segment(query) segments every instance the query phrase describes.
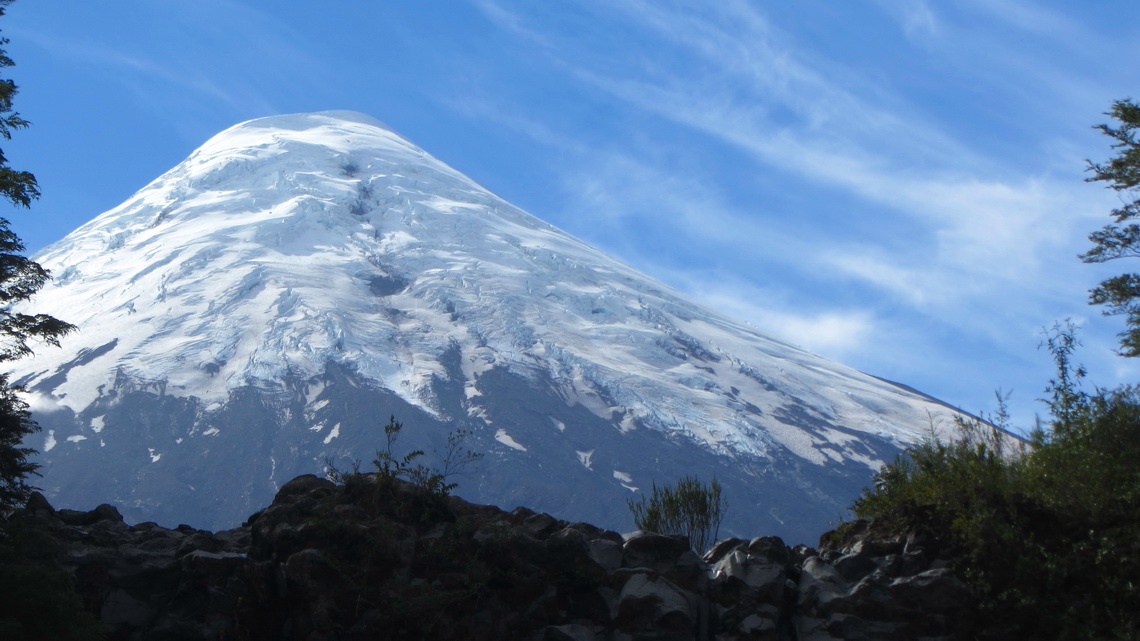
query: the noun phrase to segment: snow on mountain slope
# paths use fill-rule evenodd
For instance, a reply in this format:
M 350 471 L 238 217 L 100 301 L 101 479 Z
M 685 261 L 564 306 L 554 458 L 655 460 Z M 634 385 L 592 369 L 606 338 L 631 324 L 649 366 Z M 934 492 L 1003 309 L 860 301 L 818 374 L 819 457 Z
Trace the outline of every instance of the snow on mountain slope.
M 260 118 L 225 130 L 120 206 L 86 224 L 35 257 L 56 276 L 30 306 L 80 326 L 62 345 L 16 364 L 12 378 L 28 387 L 36 417 L 45 427 L 44 462 L 61 480 L 50 488 L 66 502 L 81 479 L 63 465 L 91 468 L 111 441 L 130 441 L 138 462 L 119 468 L 105 486 L 141 515 L 196 489 L 189 479 L 170 484 L 168 497 L 139 498 L 139 484 L 182 459 L 208 464 L 211 441 L 226 429 L 229 446 L 272 462 L 268 479 L 244 479 L 239 485 L 253 502 L 291 470 L 318 471 L 325 456 L 367 457 L 368 421 L 332 411 L 333 384 L 370 390 L 427 426 L 421 438 L 436 442 L 447 426 L 467 426 L 480 447 L 516 472 L 517 482 L 493 478 L 509 474 L 497 462 L 464 484 L 477 499 L 501 502 L 517 498 L 578 507 L 564 518 L 607 518 L 617 528 L 630 491 L 701 470 L 660 468 L 649 459 L 702 462 L 704 476 L 739 476 L 738 494 L 763 493 L 764 479 L 776 475 L 827 511 L 849 499 L 887 457 L 927 433 L 930 423 L 947 426 L 954 412 L 923 397 L 798 349 L 713 312 L 505 202 L 368 117 L 347 111 Z M 548 481 L 552 491 L 589 480 L 613 505 L 595 513 L 574 500 L 527 495 L 522 470 L 563 469 Z M 220 418 L 252 390 L 260 400 L 235 426 Z M 199 506 L 195 518 L 214 524 L 233 519 L 244 505 L 213 510 Z M 816 528 L 819 519 L 772 513 L 742 525 L 779 524 L 791 517 Z M 575 432 L 597 434 L 598 443 L 571 441 Z M 679 454 L 653 457 L 655 442 Z

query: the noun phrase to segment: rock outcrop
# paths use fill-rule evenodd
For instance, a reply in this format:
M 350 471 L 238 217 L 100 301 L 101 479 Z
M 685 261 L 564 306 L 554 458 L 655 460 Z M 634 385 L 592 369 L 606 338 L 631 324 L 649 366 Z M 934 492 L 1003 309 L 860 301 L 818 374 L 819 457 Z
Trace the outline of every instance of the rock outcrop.
M 916 531 L 903 536 L 880 533 L 865 521 L 849 525 L 842 534 L 825 535 L 821 548 L 789 547 L 776 537 L 722 540 L 703 559 L 688 549 L 684 538 L 640 532 L 625 535 L 519 508 L 511 512 L 421 492 L 413 487 L 361 475 L 342 487 L 314 476 L 301 476 L 281 488 L 272 504 L 237 529 L 213 533 L 182 526 L 170 530 L 150 522 L 128 526 L 114 507 L 102 505 L 89 512 L 55 510 L 39 495 L 19 517 L 42 526 L 60 543 L 62 565 L 72 573 L 85 604 L 109 627 L 112 639 L 274 639 L 306 641 L 384 639 L 531 639 L 543 641 L 728 640 L 924 639 L 953 638 L 955 615 L 966 608 L 968 593 L 935 540 Z

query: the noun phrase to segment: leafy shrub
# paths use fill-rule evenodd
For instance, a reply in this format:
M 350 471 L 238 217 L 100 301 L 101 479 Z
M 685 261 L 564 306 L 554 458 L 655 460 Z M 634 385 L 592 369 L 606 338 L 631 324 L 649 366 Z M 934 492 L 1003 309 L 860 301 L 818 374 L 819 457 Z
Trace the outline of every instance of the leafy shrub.
M 996 509 L 1004 496 L 1021 491 L 1023 457 L 1008 458 L 1004 456 L 1006 438 L 981 421 L 957 418 L 958 437 L 948 443 L 931 436 L 881 470 L 874 478 L 872 486 L 865 489 L 852 508 L 859 517 L 889 520 L 913 521 L 930 512 L 961 514 L 962 519 L 977 518 Z
M 384 427 L 385 441 L 384 448 L 376 451 L 373 464 L 377 471 L 376 478 L 381 485 L 392 485 L 397 479 L 406 481 L 428 494 L 442 497 L 451 493 L 459 484 L 449 480 L 462 473 L 472 464 L 481 459 L 483 455 L 466 448 L 464 444 L 469 432 L 462 429 L 454 430 L 447 435 L 447 444 L 443 452 L 438 453 L 441 462 L 440 467 L 431 467 L 417 461 L 426 454 L 423 450 L 414 450 L 401 456 L 395 455 L 395 447 L 403 425 L 390 415 L 390 422 Z M 339 470 L 330 458 L 326 458 L 326 476 L 336 484 L 350 484 L 362 477 L 359 460 L 352 462 L 352 472 Z
M 922 528 L 931 531 L 953 547 L 959 575 L 971 586 L 977 608 L 973 638 L 1140 639 L 1140 492 L 1140 390 L 1130 386 L 1087 394 L 1078 388 L 1085 371 L 1070 362 L 1076 343 L 1070 327 L 1056 329 L 1045 345 L 1052 350 L 1059 372 L 1048 388 L 1052 419 L 1047 430 L 1038 428 L 1031 437 L 1031 447 L 1023 453 L 1010 456 L 984 423 L 963 421 L 958 437 L 948 443 L 929 439 L 884 468 L 853 506 L 854 514 L 905 529 Z
M 630 499 L 628 504 L 636 526 L 642 530 L 664 534 L 686 535 L 691 549 L 702 552 L 716 541 L 727 504 L 718 481 L 714 478 L 709 486 L 705 486 L 695 477 L 684 477 L 674 487 L 666 486 L 659 489 L 654 482 L 650 498 L 642 497 L 639 503 Z

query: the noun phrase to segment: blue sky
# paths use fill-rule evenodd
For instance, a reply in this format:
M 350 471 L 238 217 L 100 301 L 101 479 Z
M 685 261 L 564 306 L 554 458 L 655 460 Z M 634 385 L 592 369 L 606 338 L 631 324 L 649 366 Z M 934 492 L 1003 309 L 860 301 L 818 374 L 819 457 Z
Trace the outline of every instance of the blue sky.
M 905 383 L 970 411 L 993 411 L 995 389 L 1007 390 L 1017 423 L 1030 425 L 1051 372 L 1049 357 L 1037 349 L 1043 327 L 1068 318 L 1081 326 L 1084 348 L 1078 356 L 1101 386 L 1138 380 L 1140 363 L 1112 355 L 1121 324 L 1085 304 L 1087 289 L 1106 276 L 1136 266 L 1080 264 L 1088 233 L 1106 223 L 1116 197 L 1101 185 L 1085 183 L 1085 160 L 1109 157 L 1108 140 L 1093 130 L 1114 99 L 1140 96 L 1140 6 L 1133 1 L 903 0 L 822 1 L 432 0 L 417 2 L 162 0 L 20 0 L 0 23 L 16 66 L 8 73 L 21 87 L 16 109 L 35 125 L 2 146 L 13 166 L 37 174 L 44 196 L 29 212 L 6 212 L 33 252 L 125 199 L 220 130 L 246 119 L 283 113 L 345 108 L 368 113 L 504 198 L 695 298 L 777 336 L 869 373 Z

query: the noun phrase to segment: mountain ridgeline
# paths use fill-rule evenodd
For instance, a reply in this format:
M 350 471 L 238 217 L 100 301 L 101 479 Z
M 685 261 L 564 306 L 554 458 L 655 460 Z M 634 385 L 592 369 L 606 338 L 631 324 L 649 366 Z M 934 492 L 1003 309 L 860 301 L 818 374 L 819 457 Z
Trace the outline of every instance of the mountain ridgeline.
M 626 499 L 686 475 L 718 479 L 730 504 L 725 534 L 772 533 L 793 541 L 811 541 L 838 518 L 881 465 L 934 429 L 951 428 L 955 411 L 926 396 L 823 359 L 707 309 L 499 198 L 365 115 L 348 112 L 323 112 L 256 119 L 225 130 L 118 207 L 101 215 L 34 257 L 56 277 L 37 297 L 35 308 L 78 325 L 80 332 L 16 365 L 11 380 L 24 386 L 42 432 L 37 438 L 45 492 L 57 506 L 116 503 L 128 519 L 190 524 L 215 530 L 234 527 L 295 476 L 362 459 L 366 465 L 384 438 L 382 426 L 392 414 L 406 426 L 397 448 L 442 451 L 452 430 L 468 431 L 467 447 L 485 456 L 460 482 L 458 494 L 471 501 L 530 508 L 619 530 L 631 528 Z

